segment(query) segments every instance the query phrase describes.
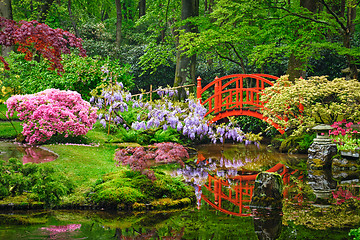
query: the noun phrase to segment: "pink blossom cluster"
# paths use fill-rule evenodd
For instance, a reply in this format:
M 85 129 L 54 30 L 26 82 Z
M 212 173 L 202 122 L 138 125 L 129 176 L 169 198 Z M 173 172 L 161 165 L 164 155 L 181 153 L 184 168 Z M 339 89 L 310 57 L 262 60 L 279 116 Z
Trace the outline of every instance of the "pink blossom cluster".
M 46 227 L 40 228 L 46 230 L 47 230 L 55 234 L 57 233 L 70 232 L 74 231 L 81 228 L 81 224 L 68 224 L 70 225 L 53 226 Z
M 336 192 L 332 192 L 333 198 L 337 200 L 336 204 L 339 205 L 345 202 L 345 200 L 351 199 L 360 200 L 360 197 L 356 196 L 355 196 L 348 190 L 347 189 L 343 189 L 340 187 Z
M 336 136 L 340 134 L 343 136 L 347 135 L 345 134 L 358 133 L 358 131 L 357 130 L 353 130 L 352 125 L 354 125 L 354 123 L 353 122 L 349 122 L 347 123 L 346 119 L 342 119 L 344 120 L 337 122 L 335 122 L 330 126 L 334 128 L 333 130 L 329 131 L 329 134 L 332 135 Z M 359 122 L 356 124 L 360 125 L 360 122 Z
M 7 117 L 12 116 L 15 111 L 17 111 L 19 119 L 24 121 L 22 122 L 23 129 L 22 133 L 25 137 L 25 141 L 32 144 L 43 142 L 49 139 L 57 133 L 62 134 L 66 137 L 71 136 L 85 135 L 91 129 L 97 118 L 96 109 L 87 102 L 82 99 L 80 94 L 74 91 L 64 91 L 56 89 L 48 89 L 35 94 L 21 95 L 15 95 L 8 99 L 5 103 L 8 109 L 7 113 Z

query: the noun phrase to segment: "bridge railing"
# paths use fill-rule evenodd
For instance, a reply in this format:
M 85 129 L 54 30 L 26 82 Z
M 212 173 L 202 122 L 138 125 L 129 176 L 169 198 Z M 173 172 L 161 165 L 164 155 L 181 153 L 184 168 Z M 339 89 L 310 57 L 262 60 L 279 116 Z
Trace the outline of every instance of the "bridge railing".
M 217 114 L 217 113 L 228 110 L 235 109 L 251 108 L 255 111 L 263 107 L 263 103 L 260 100 L 261 92 L 265 87 L 274 85 L 272 81 L 265 78 L 277 79 L 277 77 L 265 74 L 236 74 L 225 76 L 220 78 L 216 77 L 214 81 L 208 84 L 203 88 L 201 85 L 201 78 L 198 76 L 197 83 L 197 98 L 200 99 L 201 103 L 209 109 L 206 115 L 213 113 Z M 210 92 L 213 94 L 208 98 L 202 101 L 202 95 L 206 92 Z

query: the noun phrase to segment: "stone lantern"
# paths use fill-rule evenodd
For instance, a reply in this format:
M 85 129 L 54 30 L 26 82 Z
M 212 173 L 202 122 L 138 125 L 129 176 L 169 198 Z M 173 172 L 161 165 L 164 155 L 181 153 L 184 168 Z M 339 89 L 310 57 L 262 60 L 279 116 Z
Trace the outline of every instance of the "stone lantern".
M 337 182 L 333 180 L 332 175 L 331 169 L 332 163 L 332 159 L 337 153 L 337 146 L 332 141 L 329 137 L 329 131 L 333 129 L 330 125 L 322 124 L 316 126 L 312 129 L 316 131 L 317 135 L 312 144 L 308 150 L 307 171 L 308 169 L 308 183 L 313 190 L 316 197 L 315 203 L 328 204 L 328 201 L 331 197 L 331 192 L 336 189 Z
M 333 129 L 334 128 L 329 125 L 323 124 L 321 124 L 311 128 L 316 131 L 317 137 L 313 140 L 315 144 L 316 143 L 323 145 L 331 144 L 332 142 L 332 141 L 329 137 L 329 131 Z
M 333 129 L 330 125 L 320 124 L 311 129 L 316 130 L 317 136 L 313 141 L 311 145 L 308 150 L 308 161 L 307 161 L 309 169 L 323 169 L 327 168 L 330 169 L 332 164 L 332 157 L 337 154 L 337 146 L 332 141 L 329 137 L 329 130 Z

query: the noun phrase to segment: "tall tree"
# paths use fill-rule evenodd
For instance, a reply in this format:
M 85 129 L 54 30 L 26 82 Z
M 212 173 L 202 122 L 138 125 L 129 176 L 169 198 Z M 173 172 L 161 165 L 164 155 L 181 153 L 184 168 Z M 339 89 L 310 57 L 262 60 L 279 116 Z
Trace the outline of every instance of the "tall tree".
M 7 19 L 13 19 L 12 9 L 11 0 L 0 0 L 0 17 L 3 17 Z M 1 49 L 1 56 L 4 57 L 8 56 L 9 54 L 13 49 L 13 47 L 11 46 L 2 46 Z
M 308 59 L 303 57 L 303 56 L 297 54 L 297 49 L 294 49 L 294 50 L 289 57 L 288 64 L 287 72 L 285 72 L 289 75 L 289 79 L 292 81 L 296 78 L 302 77 L 305 78 L 306 76 L 306 66 Z M 301 7 L 308 10 L 312 16 L 316 13 L 318 9 L 319 3 L 317 0 L 300 0 L 300 7 Z M 295 32 L 298 32 L 298 29 L 294 29 Z M 301 36 L 298 37 L 301 38 Z
M 71 22 L 75 33 L 75 36 L 79 38 L 80 36 L 77 26 L 75 19 L 74 15 L 73 17 L 72 8 L 72 4 L 71 0 L 68 0 L 68 11 L 70 19 Z
M 175 75 L 174 86 L 183 86 L 186 82 L 195 83 L 196 79 L 195 78 L 196 54 L 188 55 L 184 54 L 186 50 L 178 44 L 178 49 L 176 57 L 176 70 Z M 199 0 L 182 0 L 181 20 L 185 21 L 191 18 L 199 16 Z M 189 22 L 186 22 L 179 30 L 179 36 L 184 33 L 193 32 L 191 33 L 197 32 L 197 27 Z M 180 95 L 179 96 L 180 98 L 184 98 L 183 91 L 179 91 Z
M 122 5 L 120 1 L 121 0 L 115 0 L 116 6 L 116 20 L 117 18 L 116 25 L 116 45 L 119 46 L 120 46 L 121 42 L 122 28 Z
M 248 1 L 226 0 L 217 0 L 212 13 L 198 21 L 201 30 L 199 34 L 187 33 L 182 37 L 180 43 L 189 55 L 196 53 L 207 54 L 209 58 L 218 57 L 230 61 L 239 65 L 243 72 L 253 72 L 256 68 L 260 69 L 277 61 L 282 62 L 287 58 L 289 62 L 289 73 L 295 76 L 300 76 L 310 57 L 318 57 L 321 49 L 328 49 L 346 57 L 352 78 L 357 78 L 356 62 L 360 56 L 359 49 L 351 46 L 356 24 L 355 17 L 359 2 L 354 0 L 298 0 L 292 1 L 284 0 L 272 1 L 252 0 Z
M 139 10 L 139 18 L 140 18 L 146 14 L 146 0 L 139 0 L 138 6 Z
M 42 0 L 40 1 L 39 2 L 39 6 L 40 4 L 38 11 L 38 15 L 37 19 L 40 23 L 44 23 L 47 17 L 51 7 L 54 1 L 55 0 Z

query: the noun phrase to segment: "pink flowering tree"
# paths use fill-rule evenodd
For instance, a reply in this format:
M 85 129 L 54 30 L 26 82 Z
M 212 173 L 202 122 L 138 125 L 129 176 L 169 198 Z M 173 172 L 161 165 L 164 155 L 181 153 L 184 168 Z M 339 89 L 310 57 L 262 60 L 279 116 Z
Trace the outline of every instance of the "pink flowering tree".
M 5 102 L 8 108 L 7 117 L 12 116 L 15 111 L 17 111 L 19 119 L 24 121 L 22 122 L 23 129 L 22 133 L 25 137 L 25 141 L 31 144 L 41 143 L 49 139 L 56 134 L 64 134 L 64 137 L 73 136 L 84 135 L 90 130 L 96 121 L 97 115 L 96 113 L 97 109 L 91 106 L 88 102 L 83 100 L 80 94 L 74 91 L 63 91 L 56 89 L 49 89 L 35 94 L 21 95 L 14 95 Z

